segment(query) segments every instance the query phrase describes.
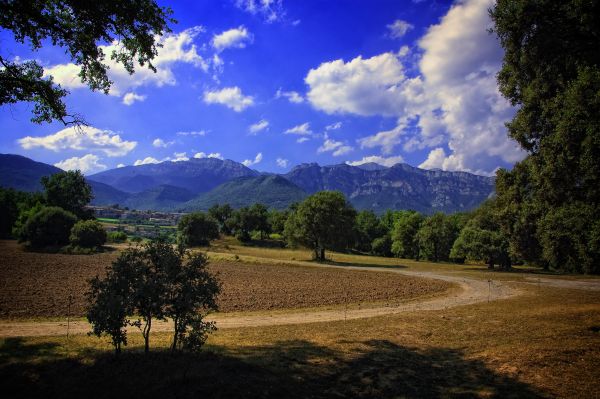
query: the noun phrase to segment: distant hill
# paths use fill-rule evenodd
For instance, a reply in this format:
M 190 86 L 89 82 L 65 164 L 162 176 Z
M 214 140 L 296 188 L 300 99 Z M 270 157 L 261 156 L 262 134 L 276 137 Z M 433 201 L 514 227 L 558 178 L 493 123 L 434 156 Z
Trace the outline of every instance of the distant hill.
M 196 198 L 184 204 L 181 208 L 184 211 L 189 211 L 206 210 L 215 204 L 220 204 L 229 203 L 232 207 L 237 208 L 251 205 L 258 202 L 275 209 L 284 209 L 295 202 L 302 201 L 307 195 L 304 191 L 289 181 L 278 175 L 263 175 L 256 177 L 249 177 L 239 178 L 223 184 L 219 186 L 207 193 L 202 194 Z
M 183 188 L 167 185 L 162 185 L 148 189 L 139 193 L 129 194 L 128 198 L 122 203 L 123 206 L 127 206 L 131 209 L 144 210 L 161 210 L 165 211 L 180 207 L 185 202 L 195 197 L 195 194 L 190 191 Z
M 177 162 L 164 162 L 156 164 L 150 164 L 135 166 L 128 166 L 109 170 L 89 176 L 89 179 L 107 184 L 125 192 L 136 193 L 151 189 L 161 185 L 166 185 L 182 188 L 196 194 L 206 192 L 223 183 L 239 177 L 256 176 L 260 173 L 250 169 L 239 163 L 229 160 L 222 160 L 214 158 L 203 158 Z
M 34 161 L 28 158 L 19 155 L 7 154 L 0 154 L 0 186 L 8 188 L 13 188 L 20 191 L 33 192 L 42 190 L 42 186 L 39 180 L 44 176 L 48 176 L 63 171 L 54 166 L 39 162 Z
M 467 211 L 476 207 L 494 193 L 494 179 L 463 172 L 447 172 L 439 170 L 423 170 L 403 163 L 388 167 L 372 163 L 356 166 L 345 164 L 322 166 L 315 163 L 307 163 L 296 166 L 289 173 L 282 175 L 260 173 L 234 161 L 204 158 L 186 161 L 124 167 L 110 170 L 87 177 L 95 197 L 92 203 L 96 205 L 109 205 L 116 204 L 142 210 L 205 210 L 216 203 L 230 203 L 234 208 L 261 202 L 271 207 L 281 209 L 320 190 L 340 190 L 357 209 L 369 209 L 379 213 L 388 210 L 413 209 L 428 214 L 438 211 L 448 212 Z M 62 171 L 58 168 L 16 155 L 0 154 L 0 185 L 27 191 L 41 190 L 40 177 Z
M 395 210 L 412 209 L 425 213 L 467 211 L 476 207 L 494 192 L 494 178 L 479 176 L 464 172 L 452 172 L 423 170 L 406 164 L 397 164 L 388 168 L 379 168 L 371 166 L 364 168 L 341 164 L 322 167 L 315 163 L 299 165 L 283 176 L 310 194 L 323 190 L 338 190 L 345 194 L 357 209 L 369 209 L 379 213 L 389 209 Z

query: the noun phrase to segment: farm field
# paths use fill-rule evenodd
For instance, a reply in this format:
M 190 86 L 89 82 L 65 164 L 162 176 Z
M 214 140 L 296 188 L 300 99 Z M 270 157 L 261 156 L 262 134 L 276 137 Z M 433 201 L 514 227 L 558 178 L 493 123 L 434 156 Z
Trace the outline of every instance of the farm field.
M 293 324 L 250 327 L 222 328 L 210 337 L 203 353 L 172 356 L 167 350 L 172 336 L 158 327 L 152 338 L 153 353 L 144 357 L 140 334 L 131 330 L 130 343 L 120 360 L 115 362 L 108 341 L 84 335 L 15 337 L 0 338 L 0 381 L 8 391 L 17 391 L 28 397 L 108 397 L 119 394 L 134 395 L 142 385 L 151 397 L 167 396 L 266 397 L 475 397 L 488 398 L 595 397 L 600 367 L 600 287 L 596 278 L 519 273 L 488 272 L 483 266 L 441 264 L 332 253 L 328 254 L 329 264 L 315 267 L 308 251 L 245 247 L 223 240 L 210 248 L 209 256 L 224 282 L 223 306 L 235 318 L 245 314 L 257 314 L 264 318 L 298 314 Z M 440 280 L 424 280 L 396 273 L 432 273 L 442 278 L 471 280 L 486 288 L 489 279 L 512 294 L 479 298 L 476 302 L 437 307 L 429 310 L 406 307 L 405 311 L 375 317 L 302 323 L 302 312 L 306 312 L 306 321 L 321 308 L 334 307 L 349 301 L 340 276 L 353 276 L 347 282 L 355 294 L 350 301 L 384 303 L 392 298 L 404 298 L 420 303 L 456 295 L 457 285 Z M 55 273 L 46 272 L 53 290 L 60 291 L 61 282 L 85 277 L 88 270 L 76 266 L 80 256 L 34 254 L 38 262 L 24 261 L 31 254 L 20 250 L 14 242 L 2 241 L 3 269 L 14 262 L 23 262 L 1 275 L 3 291 L 13 283 L 39 280 L 33 292 L 46 295 L 40 270 L 54 264 Z M 81 257 L 98 270 L 116 257 L 117 251 Z M 29 316 L 44 322 L 63 314 L 59 303 L 46 315 L 40 308 Z M 0 325 L 22 317 L 3 315 Z M 227 303 L 242 302 L 243 308 L 226 308 Z M 50 255 L 53 263 L 39 262 Z M 2 309 L 14 306 L 3 300 Z M 295 297 L 305 291 L 305 301 Z M 103 386 L 91 393 L 89 386 Z M 261 297 L 251 297 L 261 288 Z M 264 285 L 268 274 L 271 286 Z M 27 274 L 20 269 L 29 264 Z
M 346 304 L 394 302 L 443 292 L 452 286 L 448 283 L 437 280 L 426 280 L 397 274 L 339 270 L 294 265 L 245 263 L 233 260 L 216 260 L 210 263 L 211 270 L 218 273 L 223 285 L 223 291 L 218 301 L 221 312 L 302 308 Z M 67 315 L 69 310 L 69 295 L 72 295 L 70 315 L 82 317 L 85 313 L 85 293 L 88 289 L 87 280 L 97 275 L 102 275 L 106 267 L 117 257 L 118 251 L 107 252 L 93 255 L 67 255 L 26 252 L 14 241 L 0 241 L 0 253 L 4 254 L 0 270 L 0 318 L 58 317 Z

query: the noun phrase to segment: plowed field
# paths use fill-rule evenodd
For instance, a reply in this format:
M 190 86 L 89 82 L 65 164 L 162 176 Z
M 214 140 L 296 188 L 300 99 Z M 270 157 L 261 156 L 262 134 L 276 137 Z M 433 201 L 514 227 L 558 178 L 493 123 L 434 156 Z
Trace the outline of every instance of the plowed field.
M 451 284 L 437 280 L 428 280 L 389 273 L 268 264 L 262 265 L 220 261 L 211 263 L 210 268 L 218 273 L 224 287 L 219 300 L 220 310 L 225 312 L 238 311 L 300 308 L 350 303 L 381 302 L 395 302 L 447 290 Z M 85 311 L 85 293 L 88 287 L 87 280 L 98 274 L 102 275 L 106 267 L 118 256 L 118 251 L 93 255 L 69 255 L 26 252 L 14 241 L 0 241 L 0 318 L 52 317 L 63 316 L 68 313 L 69 298 L 71 294 L 71 315 L 82 316 Z

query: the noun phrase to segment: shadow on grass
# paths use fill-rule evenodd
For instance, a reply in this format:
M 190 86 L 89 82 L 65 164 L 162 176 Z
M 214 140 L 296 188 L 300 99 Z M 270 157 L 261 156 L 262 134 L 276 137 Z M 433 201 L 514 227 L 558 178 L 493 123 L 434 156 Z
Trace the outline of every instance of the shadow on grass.
M 389 265 L 373 263 L 359 262 L 348 262 L 336 261 L 329 259 L 327 259 L 324 261 L 312 260 L 308 261 L 317 264 L 342 267 L 359 267 L 370 268 L 393 269 L 404 269 L 408 266 L 400 265 Z
M 92 357 L 70 358 L 30 361 L 25 356 L 18 361 L 0 365 L 0 382 L 5 393 L 12 393 L 14 397 L 108 398 L 117 397 L 153 397 L 278 398 L 332 398 L 336 397 L 381 398 L 407 397 L 412 398 L 430 398 L 445 397 L 466 398 L 477 397 L 500 398 L 523 397 L 534 398 L 543 396 L 532 387 L 491 370 L 481 361 L 467 359 L 461 351 L 440 348 L 423 350 L 400 346 L 385 340 L 375 340 L 359 343 L 354 351 L 341 352 L 304 341 L 287 341 L 264 347 L 247 347 L 237 350 L 215 347 L 198 354 L 171 354 L 159 351 L 147 355 L 131 349 L 117 358 L 107 353 L 97 354 Z M 10 351 L 20 350 L 18 341 L 12 341 Z M 29 354 L 36 358 L 36 349 L 30 348 Z

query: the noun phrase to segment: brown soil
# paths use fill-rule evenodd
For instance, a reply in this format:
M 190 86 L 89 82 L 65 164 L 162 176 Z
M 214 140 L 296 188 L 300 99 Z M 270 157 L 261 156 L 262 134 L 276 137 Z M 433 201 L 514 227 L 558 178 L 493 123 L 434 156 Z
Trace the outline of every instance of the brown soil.
M 330 268 L 277 265 L 261 265 L 219 261 L 211 264 L 211 269 L 218 273 L 224 287 L 219 301 L 220 310 L 224 312 L 300 308 L 368 302 L 393 302 L 428 295 L 447 290 L 452 284 L 443 281 L 404 276 L 396 273 L 378 273 Z M 88 287 L 87 281 L 98 274 L 102 275 L 105 269 L 118 255 L 117 251 L 93 255 L 67 255 L 26 252 L 15 241 L 0 241 L 0 318 L 58 317 L 68 314 L 69 295 L 72 295 L 71 316 L 83 316 L 85 307 L 85 293 Z

